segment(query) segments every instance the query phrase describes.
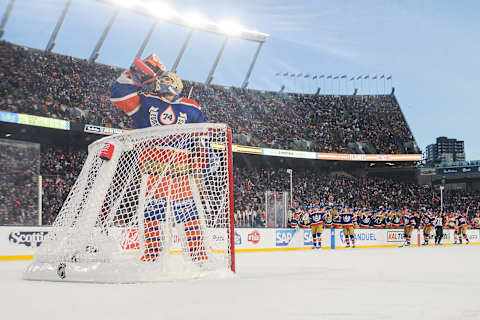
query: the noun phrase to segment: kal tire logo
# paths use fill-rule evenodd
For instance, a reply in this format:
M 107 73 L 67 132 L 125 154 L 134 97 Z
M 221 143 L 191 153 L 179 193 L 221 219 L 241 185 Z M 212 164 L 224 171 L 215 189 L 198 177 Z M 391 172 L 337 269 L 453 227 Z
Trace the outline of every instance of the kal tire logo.
M 235 245 L 241 245 L 242 243 L 242 239 L 240 234 L 236 232 L 235 233 Z
M 26 232 L 20 231 L 18 232 L 11 232 L 9 235 L 9 240 L 10 244 L 19 245 L 23 245 L 27 247 L 36 247 L 40 246 L 43 241 L 44 241 L 46 236 L 48 233 L 48 231 L 30 232 Z
M 293 238 L 295 234 L 295 230 L 277 230 L 276 233 L 275 237 L 276 241 L 276 246 L 288 246 Z
M 260 234 L 256 229 L 249 234 L 248 235 L 247 239 L 248 241 L 254 243 L 252 244 L 257 244 L 260 240 Z
M 402 231 L 387 231 L 387 242 L 403 242 L 405 241 L 404 232 Z

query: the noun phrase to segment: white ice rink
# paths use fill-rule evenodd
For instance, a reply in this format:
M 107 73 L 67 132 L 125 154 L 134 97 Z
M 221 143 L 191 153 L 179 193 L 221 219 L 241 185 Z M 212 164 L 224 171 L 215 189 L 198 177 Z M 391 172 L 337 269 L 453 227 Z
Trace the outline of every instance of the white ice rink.
M 50 319 L 113 320 L 192 319 L 299 319 L 480 319 L 480 245 L 468 246 L 457 246 L 308 251 L 245 253 L 237 254 L 237 274 L 235 278 L 223 280 L 200 280 L 164 283 L 120 284 L 122 285 L 23 281 L 20 274 L 30 261 L 0 262 L 0 295 L 1 319 Z

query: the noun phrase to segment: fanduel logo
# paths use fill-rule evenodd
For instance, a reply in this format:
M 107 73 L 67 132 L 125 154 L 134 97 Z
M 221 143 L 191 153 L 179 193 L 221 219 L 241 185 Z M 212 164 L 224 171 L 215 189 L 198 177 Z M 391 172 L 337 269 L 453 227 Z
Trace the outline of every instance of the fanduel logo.
M 23 245 L 27 247 L 36 247 L 40 246 L 43 241 L 44 241 L 46 236 L 48 233 L 48 231 L 30 232 L 24 232 L 18 231 L 20 232 L 13 232 L 9 234 L 9 240 L 10 244 Z

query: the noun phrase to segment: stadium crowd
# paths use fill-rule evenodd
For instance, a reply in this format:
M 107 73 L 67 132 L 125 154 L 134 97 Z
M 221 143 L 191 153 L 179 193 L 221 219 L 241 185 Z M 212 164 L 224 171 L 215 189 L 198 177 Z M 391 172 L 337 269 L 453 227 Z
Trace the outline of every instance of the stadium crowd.
M 10 144 L 3 144 L 0 154 L 0 189 L 0 224 L 6 225 L 15 224 L 33 225 L 38 223 L 37 206 L 38 185 L 37 178 L 39 172 L 42 176 L 42 204 L 43 224 L 48 225 L 53 222 L 77 177 L 86 158 L 86 151 L 65 150 L 59 147 L 43 147 L 39 153 L 39 147 L 20 147 Z M 420 186 L 414 183 L 401 182 L 391 179 L 368 177 L 359 177 L 342 171 L 333 176 L 330 172 L 306 169 L 294 171 L 293 194 L 294 202 L 302 207 L 316 203 L 331 203 L 376 211 L 380 208 L 396 211 L 402 211 L 406 208 L 415 212 L 429 210 L 440 212 L 440 194 L 429 186 Z M 234 194 L 235 222 L 237 227 L 266 227 L 265 191 L 290 192 L 289 175 L 285 169 L 250 168 L 234 166 Z M 468 221 L 472 227 L 480 227 L 480 192 L 446 191 L 443 197 L 443 208 L 446 213 L 460 211 L 468 213 Z
M 190 95 L 201 103 L 209 122 L 226 122 L 232 127 L 234 143 L 264 147 L 325 152 L 368 153 L 406 153 L 419 151 L 406 146 L 416 144 L 394 95 L 344 96 L 324 95 L 288 94 L 203 84 L 184 80 L 184 95 Z M 110 87 L 123 69 L 15 45 L 0 40 L 0 110 L 48 117 L 118 128 L 130 128 L 134 125 L 129 117 L 111 104 L 108 99 Z M 72 151 L 46 146 L 41 152 L 41 165 L 12 168 L 8 160 L 14 154 L 8 148 L 0 153 L 4 172 L 17 172 L 16 176 L 1 174 L 0 197 L 0 224 L 35 224 L 34 207 L 37 202 L 32 194 L 37 194 L 33 176 L 43 175 L 43 223 L 52 223 L 76 178 L 86 155 L 86 151 Z M 331 201 L 338 204 L 375 209 L 381 207 L 397 210 L 407 207 L 412 210 L 432 209 L 438 211 L 440 203 L 438 196 L 431 188 L 387 179 L 359 177 L 348 174 L 332 176 L 325 172 L 304 170 L 295 173 L 294 197 L 296 202 L 305 205 L 312 201 Z M 235 167 L 235 219 L 238 226 L 265 227 L 265 190 L 289 191 L 288 176 L 284 169 L 260 169 Z M 479 208 L 480 194 L 459 192 L 447 192 L 444 203 L 446 210 L 469 210 L 471 222 L 475 218 Z
M 7 140 L 0 139 L 0 225 L 30 225 L 38 223 L 38 178 L 40 167 L 40 150 L 38 144 L 26 143 L 12 143 Z
M 369 153 L 410 153 L 419 151 L 405 147 L 415 142 L 394 95 L 348 96 L 287 94 L 202 84 L 185 80 L 184 95 L 192 95 L 203 107 L 209 122 L 226 122 L 233 128 L 234 143 L 273 148 L 326 152 Z M 0 84 L 0 110 L 62 119 L 91 124 L 120 128 L 132 128 L 133 124 L 130 118 L 111 104 L 108 99 L 110 87 L 122 70 L 117 68 L 75 58 L 28 48 L 0 41 L 0 73 L 2 80 Z

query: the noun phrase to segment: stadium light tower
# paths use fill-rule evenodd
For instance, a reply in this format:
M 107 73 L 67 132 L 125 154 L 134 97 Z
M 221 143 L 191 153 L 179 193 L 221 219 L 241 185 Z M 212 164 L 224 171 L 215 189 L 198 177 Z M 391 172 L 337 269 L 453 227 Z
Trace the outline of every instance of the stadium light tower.
M 293 207 L 293 171 L 292 169 L 288 169 L 286 170 L 290 177 L 290 207 L 294 208 Z
M 115 20 L 118 15 L 120 9 L 117 7 L 113 15 L 107 25 L 104 31 L 92 53 L 88 61 L 91 63 L 95 61 L 99 55 L 99 52 L 102 45 L 109 31 Z
M 144 52 L 145 48 L 149 41 L 153 32 L 156 27 L 157 23 L 157 21 L 155 21 L 150 28 L 150 29 L 147 35 L 137 53 L 136 57 L 141 59 L 142 54 L 143 56 L 143 50 Z
M 155 19 L 156 21 L 160 20 L 187 28 L 190 31 L 182 47 L 171 70 L 177 71 L 179 63 L 188 44 L 192 36 L 194 30 L 216 34 L 226 37 L 207 78 L 206 83 L 208 84 L 212 81 L 214 72 L 222 55 L 229 38 L 237 38 L 249 41 L 258 42 L 259 44 L 253 60 L 250 66 L 242 86 L 244 88 L 248 85 L 248 81 L 260 51 L 263 44 L 269 36 L 268 34 L 256 31 L 248 30 L 233 22 L 217 23 L 210 21 L 198 13 L 177 13 L 165 4 L 151 2 L 147 3 L 133 0 L 97 0 L 97 1 L 113 5 L 117 7 L 116 13 L 118 14 L 118 7 L 122 7 L 135 12 Z M 94 61 L 98 55 L 99 50 L 114 18 L 112 19 L 89 60 Z M 150 38 L 151 32 L 145 40 L 136 56 L 141 55 Z
M 229 37 L 227 36 L 225 36 L 225 38 L 223 42 L 220 50 L 218 53 L 214 63 L 211 69 L 207 78 L 206 83 L 207 85 L 211 84 L 211 83 L 213 79 L 213 75 L 220 59 L 227 44 Z
M 60 17 L 56 25 L 48 43 L 46 47 L 45 51 L 50 52 L 53 48 L 55 44 L 55 40 L 58 34 L 60 28 L 63 23 L 64 19 L 69 8 L 72 0 L 67 0 L 67 1 Z
M 15 0 L 10 0 L 10 1 L 6 10 L 2 18 L 0 25 L 0 37 L 1 39 L 4 33 L 4 28 L 9 17 L 11 11 L 13 7 Z

